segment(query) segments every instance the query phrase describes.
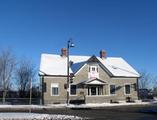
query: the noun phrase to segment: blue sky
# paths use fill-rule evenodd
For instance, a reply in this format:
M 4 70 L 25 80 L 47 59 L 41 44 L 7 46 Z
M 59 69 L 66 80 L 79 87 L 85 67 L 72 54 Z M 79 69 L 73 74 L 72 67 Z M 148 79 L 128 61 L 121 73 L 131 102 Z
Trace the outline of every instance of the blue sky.
M 149 72 L 157 75 L 156 67 L 157 67 L 157 21 L 157 2 L 152 0 L 0 0 L 0 49 L 3 49 L 7 47 L 10 47 L 18 58 L 28 57 L 39 67 L 40 57 L 41 53 L 53 53 L 60 54 L 60 50 L 62 47 L 66 47 L 66 43 L 68 39 L 72 37 L 75 43 L 76 47 L 71 49 L 71 54 L 82 55 L 92 55 L 94 54 L 98 56 L 100 49 L 105 49 L 107 52 L 107 56 L 123 57 L 127 61 L 137 70 L 145 69 Z

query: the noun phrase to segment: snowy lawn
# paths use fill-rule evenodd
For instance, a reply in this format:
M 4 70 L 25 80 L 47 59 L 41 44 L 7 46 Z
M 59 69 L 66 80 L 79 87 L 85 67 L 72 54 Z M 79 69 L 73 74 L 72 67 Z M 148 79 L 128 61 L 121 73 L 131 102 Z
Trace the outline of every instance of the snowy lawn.
M 76 116 L 62 115 L 57 115 L 53 114 L 55 115 L 45 114 L 31 113 L 0 113 L 0 120 L 83 120 L 83 118 Z
M 123 106 L 138 105 L 144 105 L 157 104 L 157 101 L 147 102 L 141 102 L 141 100 L 137 100 L 137 101 L 134 102 L 136 103 L 127 103 L 123 101 L 122 101 L 118 103 L 100 103 L 102 104 L 97 103 L 93 103 L 83 104 L 77 105 L 71 104 L 67 106 L 66 104 L 57 104 L 41 105 L 0 105 L 0 109 L 23 109 L 27 110 L 28 109 L 29 111 L 30 107 L 32 109 L 39 109 L 37 110 L 43 109 L 47 109 L 51 108 L 49 109 L 64 108 L 89 108 L 102 107 L 117 106 Z
M 137 100 L 133 103 L 128 103 L 124 101 L 122 101 L 118 103 L 102 103 L 100 104 L 96 103 L 98 104 L 91 103 L 78 105 L 74 105 L 72 104 L 66 107 L 73 108 L 90 108 L 105 107 L 119 106 L 123 106 L 138 105 L 144 105 L 157 104 L 157 101 L 149 102 L 141 102 L 141 100 Z

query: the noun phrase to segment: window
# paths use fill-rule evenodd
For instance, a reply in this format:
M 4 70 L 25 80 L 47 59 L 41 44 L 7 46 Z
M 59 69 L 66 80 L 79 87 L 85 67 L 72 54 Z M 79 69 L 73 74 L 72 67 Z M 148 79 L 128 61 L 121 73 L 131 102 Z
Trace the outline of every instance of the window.
M 115 85 L 110 85 L 110 94 L 113 95 L 115 94 L 116 90 L 116 89 Z
M 98 65 L 94 66 L 89 66 L 88 78 L 90 79 L 99 78 Z
M 54 96 L 58 96 L 59 94 L 59 87 L 58 83 L 52 83 L 51 86 L 51 95 Z
M 125 94 L 130 94 L 130 85 L 125 85 Z
M 96 71 L 94 66 L 93 68 L 92 66 L 92 71 L 95 72 Z
M 91 86 L 93 87 L 88 87 L 88 95 L 94 96 L 99 95 L 103 95 L 103 87 L 101 86 Z
M 59 94 L 58 91 L 58 87 L 52 87 L 52 95 L 58 95 Z
M 76 95 L 76 85 L 70 85 L 70 95 Z
M 91 95 L 96 95 L 96 87 L 91 87 Z
M 90 66 L 89 68 L 89 72 L 98 72 L 98 66 Z

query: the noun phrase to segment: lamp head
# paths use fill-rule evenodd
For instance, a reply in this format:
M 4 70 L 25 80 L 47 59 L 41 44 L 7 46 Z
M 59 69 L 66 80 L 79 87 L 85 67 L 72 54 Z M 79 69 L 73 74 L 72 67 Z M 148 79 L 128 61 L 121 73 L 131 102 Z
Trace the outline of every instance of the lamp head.
M 71 42 L 70 45 L 70 47 L 74 47 L 75 46 L 73 42 Z

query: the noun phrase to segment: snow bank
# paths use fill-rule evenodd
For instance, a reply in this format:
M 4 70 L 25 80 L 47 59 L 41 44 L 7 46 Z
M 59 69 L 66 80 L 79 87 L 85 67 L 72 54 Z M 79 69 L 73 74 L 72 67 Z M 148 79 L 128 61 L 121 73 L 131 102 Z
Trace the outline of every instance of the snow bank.
M 139 100 L 134 103 L 129 103 L 122 101 L 119 103 L 102 103 L 100 104 L 96 103 L 92 103 L 77 105 L 73 105 L 71 104 L 67 107 L 72 108 L 88 108 L 103 107 L 107 107 L 112 106 L 110 107 L 115 106 L 123 106 L 138 105 L 147 105 L 156 103 L 154 102 L 142 102 Z
M 66 104 L 56 104 L 42 105 L 2 105 L 4 104 L 0 105 L 0 108 L 11 108 L 24 109 L 28 109 L 32 108 L 33 109 L 37 109 L 50 108 L 66 108 Z
M 83 118 L 76 116 L 63 115 L 59 115 L 53 114 L 55 115 L 45 114 L 31 113 L 0 113 L 0 120 L 16 120 L 14 119 L 19 120 L 83 120 Z
M 143 102 L 140 100 L 136 100 L 135 103 L 128 103 L 124 101 L 119 101 L 119 103 L 90 103 L 77 105 L 71 104 L 67 106 L 67 104 L 56 104 L 40 105 L 0 105 L 0 109 L 40 109 L 38 110 L 43 109 L 50 109 L 48 108 L 52 109 L 53 107 L 53 109 L 58 108 L 67 108 L 65 107 L 71 108 L 75 108 L 73 107 L 80 108 L 87 108 L 102 107 L 117 106 L 121 106 L 136 105 L 146 105 L 153 104 L 157 104 L 157 101 L 153 100 L 155 101 L 149 102 Z

